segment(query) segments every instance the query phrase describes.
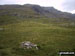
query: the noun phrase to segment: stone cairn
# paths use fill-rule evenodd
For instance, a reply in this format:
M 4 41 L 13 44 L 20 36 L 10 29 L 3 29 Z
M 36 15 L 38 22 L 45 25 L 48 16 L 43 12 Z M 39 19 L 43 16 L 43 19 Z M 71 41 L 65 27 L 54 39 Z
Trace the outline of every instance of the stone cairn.
M 34 49 L 38 50 L 37 44 L 32 43 L 29 41 L 24 41 L 26 42 L 21 42 L 21 47 L 25 49 L 25 48 L 29 49 L 36 48 Z

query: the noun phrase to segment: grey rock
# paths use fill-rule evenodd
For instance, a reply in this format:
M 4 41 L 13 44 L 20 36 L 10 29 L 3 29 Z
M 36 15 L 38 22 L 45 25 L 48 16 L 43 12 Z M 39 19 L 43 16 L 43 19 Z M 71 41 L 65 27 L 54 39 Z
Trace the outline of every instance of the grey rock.
M 27 49 L 36 48 L 34 49 L 38 50 L 37 44 L 32 43 L 29 41 L 23 41 L 25 42 L 21 42 L 21 47 L 25 49 L 25 48 Z

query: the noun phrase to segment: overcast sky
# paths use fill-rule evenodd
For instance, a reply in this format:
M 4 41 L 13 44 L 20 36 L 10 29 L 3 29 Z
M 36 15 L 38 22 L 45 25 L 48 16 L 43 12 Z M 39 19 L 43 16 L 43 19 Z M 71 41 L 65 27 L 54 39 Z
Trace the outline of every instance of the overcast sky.
M 37 4 L 43 6 L 50 6 L 48 7 L 52 6 L 59 10 L 69 12 L 75 13 L 75 0 L 0 0 L 0 4 L 22 4 L 20 5 L 27 4 Z

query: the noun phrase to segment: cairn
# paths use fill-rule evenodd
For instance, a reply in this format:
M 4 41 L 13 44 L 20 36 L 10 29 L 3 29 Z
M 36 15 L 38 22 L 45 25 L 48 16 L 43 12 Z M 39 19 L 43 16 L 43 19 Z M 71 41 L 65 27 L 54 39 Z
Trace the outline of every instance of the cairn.
M 25 49 L 25 48 L 29 49 L 34 48 L 37 50 L 38 50 L 37 44 L 31 43 L 30 41 L 26 41 L 21 43 L 21 47 Z

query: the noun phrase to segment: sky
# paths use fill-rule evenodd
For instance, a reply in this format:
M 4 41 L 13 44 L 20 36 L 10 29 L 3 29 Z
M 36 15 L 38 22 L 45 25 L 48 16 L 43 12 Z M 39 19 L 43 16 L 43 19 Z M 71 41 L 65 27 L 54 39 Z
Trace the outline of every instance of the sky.
M 61 11 L 68 12 L 75 13 L 75 0 L 0 0 L 0 4 L 2 5 L 7 4 L 22 4 L 20 5 L 27 4 L 36 4 L 47 7 L 53 7 Z

